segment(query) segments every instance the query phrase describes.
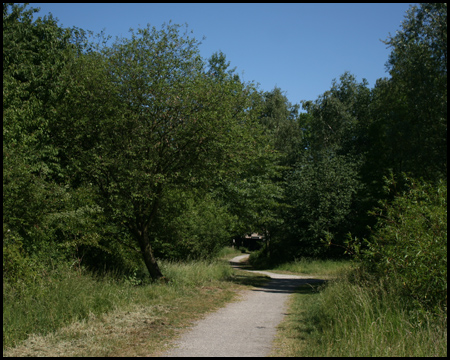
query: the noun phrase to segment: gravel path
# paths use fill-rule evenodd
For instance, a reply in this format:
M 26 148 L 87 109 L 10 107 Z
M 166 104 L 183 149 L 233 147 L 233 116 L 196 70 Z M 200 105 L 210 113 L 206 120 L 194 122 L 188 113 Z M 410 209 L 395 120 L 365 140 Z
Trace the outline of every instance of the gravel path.
M 242 291 L 240 301 L 231 303 L 195 323 L 193 327 L 176 342 L 176 347 L 162 355 L 169 357 L 255 357 L 268 356 L 276 333 L 276 328 L 286 313 L 286 301 L 289 295 L 301 284 L 322 281 L 300 276 L 275 274 L 267 271 L 250 271 L 267 275 L 273 278 L 263 287 Z M 241 255 L 230 260 L 231 265 L 239 267 L 239 262 L 247 260 L 248 255 Z

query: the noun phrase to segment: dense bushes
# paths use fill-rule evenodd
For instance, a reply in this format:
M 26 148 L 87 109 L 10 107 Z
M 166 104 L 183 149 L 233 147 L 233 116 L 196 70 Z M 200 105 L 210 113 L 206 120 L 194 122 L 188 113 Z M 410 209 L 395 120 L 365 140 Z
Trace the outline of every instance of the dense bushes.
M 384 278 L 392 286 L 397 286 L 401 289 L 400 293 L 415 304 L 427 310 L 439 311 L 447 307 L 447 185 L 442 181 L 435 185 L 428 184 L 408 178 L 404 179 L 406 189 L 397 189 L 396 179 L 392 178 L 387 182 L 387 188 L 390 193 L 396 192 L 395 197 L 391 202 L 386 200 L 381 202 L 381 206 L 372 212 L 379 220 L 370 237 L 365 242 L 366 248 L 361 250 L 362 255 L 361 260 L 366 270 L 380 278 Z

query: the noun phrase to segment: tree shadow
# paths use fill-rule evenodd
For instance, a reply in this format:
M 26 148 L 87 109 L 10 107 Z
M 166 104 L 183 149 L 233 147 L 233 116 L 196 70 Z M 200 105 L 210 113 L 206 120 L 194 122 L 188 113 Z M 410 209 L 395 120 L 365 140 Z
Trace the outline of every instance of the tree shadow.
M 245 271 L 240 271 L 235 273 L 228 279 L 233 282 L 241 285 L 257 287 L 261 287 L 268 283 L 271 279 L 267 276 L 253 273 Z M 238 270 L 252 270 L 252 268 L 248 261 L 242 262 L 237 262 L 229 261 L 232 268 Z
M 229 280 L 235 283 L 242 285 L 251 286 L 259 288 L 265 286 L 270 280 L 270 278 L 266 276 L 262 275 L 255 275 L 250 273 L 246 273 L 242 272 L 242 274 L 236 274 L 229 278 Z
M 319 287 L 327 282 L 327 280 L 311 278 L 305 279 L 301 279 L 287 278 L 283 279 L 279 278 L 271 278 L 267 275 L 263 275 L 250 272 L 254 268 L 247 262 L 235 262 L 229 261 L 230 265 L 235 269 L 240 270 L 251 270 L 249 271 L 243 271 L 234 275 L 230 280 L 239 284 L 253 286 L 256 288 L 251 291 L 257 291 L 275 293 L 288 293 L 290 294 L 295 292 L 299 293 L 308 293 L 317 292 Z
M 285 279 L 273 278 L 264 285 L 258 288 L 251 290 L 253 291 L 257 291 L 275 293 L 302 293 L 306 294 L 308 293 L 317 292 L 317 287 L 327 282 L 327 280 L 317 279 Z M 304 286 L 309 285 L 311 290 Z

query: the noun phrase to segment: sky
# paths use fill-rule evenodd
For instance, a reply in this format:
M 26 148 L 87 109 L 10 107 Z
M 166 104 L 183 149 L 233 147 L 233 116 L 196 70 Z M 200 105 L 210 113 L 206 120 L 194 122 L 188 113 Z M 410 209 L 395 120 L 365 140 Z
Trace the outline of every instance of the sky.
M 364 77 L 372 88 L 378 78 L 389 77 L 385 65 L 391 50 L 382 42 L 399 30 L 410 4 L 401 3 L 351 4 L 325 4 L 289 3 L 285 4 L 205 3 L 140 3 L 136 4 L 130 3 L 32 3 L 31 7 L 41 7 L 38 17 L 50 13 L 59 20 L 59 24 L 65 27 L 74 26 L 97 33 L 104 29 L 107 35 L 123 37 L 129 37 L 129 30 L 150 25 L 160 30 L 162 23 L 187 24 L 196 39 L 206 38 L 199 47 L 202 57 L 207 59 L 215 52 L 222 51 L 227 59 L 244 81 L 254 81 L 262 91 L 270 91 L 279 86 L 292 104 L 299 104 L 301 100 L 315 100 L 331 87 L 332 79 L 338 79 L 346 70 L 354 75 L 359 83 Z

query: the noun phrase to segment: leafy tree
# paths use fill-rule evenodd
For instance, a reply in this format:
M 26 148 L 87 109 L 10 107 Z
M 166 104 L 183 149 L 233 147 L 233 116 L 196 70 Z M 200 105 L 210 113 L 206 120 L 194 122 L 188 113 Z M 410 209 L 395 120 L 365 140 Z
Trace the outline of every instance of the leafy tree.
M 433 182 L 446 177 L 447 100 L 446 25 L 446 4 L 423 4 L 410 8 L 402 25 L 402 30 L 389 37 L 385 42 L 392 50 L 386 65 L 392 78 L 378 79 L 372 91 L 369 107 L 369 120 L 365 129 L 365 159 L 361 169 L 361 177 L 366 186 L 365 196 L 367 200 L 365 208 L 370 209 L 379 199 L 386 198 L 386 194 L 383 190 L 384 182 L 383 178 L 393 174 L 398 177 L 404 172 Z M 361 222 L 361 223 L 374 225 L 375 217 Z
M 220 83 L 230 79 L 239 80 L 238 74 L 235 74 L 236 67 L 232 69 L 229 69 L 230 63 L 226 59 L 226 55 L 220 51 L 213 54 L 208 60 L 209 70 L 208 68 L 207 74 L 211 77 L 215 79 L 215 81 L 220 82 Z
M 397 144 L 397 148 L 393 152 L 397 154 L 396 173 L 409 172 L 418 177 L 423 177 L 431 180 L 446 177 L 447 153 L 447 3 L 430 3 L 411 7 L 407 13 L 401 29 L 395 36 L 389 36 L 385 42 L 392 50 L 386 66 L 392 78 L 384 87 L 386 96 L 382 98 L 375 112 L 381 119 L 389 122 L 389 132 L 385 134 L 386 144 Z M 395 99 L 392 98 L 391 93 L 395 93 Z
M 131 39 L 119 39 L 110 47 L 105 48 L 100 52 L 93 52 L 79 59 L 69 72 L 70 76 L 78 85 L 73 91 L 70 100 L 60 106 L 65 119 L 56 130 L 66 142 L 65 153 L 70 154 L 68 161 L 83 181 L 91 182 L 97 191 L 97 201 L 112 221 L 126 228 L 138 245 L 152 279 L 162 278 L 153 250 L 155 223 L 168 187 L 179 186 L 186 190 L 191 187 L 208 186 L 220 179 L 239 173 L 242 164 L 251 161 L 253 136 L 256 131 L 251 99 L 252 89 L 250 85 L 244 85 L 235 78 L 229 78 L 219 81 L 207 72 L 198 51 L 198 42 L 186 34 L 180 36 L 180 25 L 165 25 L 160 31 L 149 27 L 131 33 Z
M 275 87 L 272 91 L 263 93 L 263 99 L 260 121 L 269 137 L 272 141 L 275 150 L 279 151 L 283 159 L 280 159 L 282 165 L 292 165 L 295 160 L 295 156 L 298 152 L 303 135 L 298 120 L 299 116 L 298 112 L 299 108 L 298 104 L 292 105 L 283 93 L 280 88 Z
M 347 71 L 340 77 L 339 81 L 333 80 L 331 89 L 327 91 L 315 101 L 302 101 L 303 107 L 311 117 L 308 124 L 308 142 L 307 146 L 310 151 L 320 151 L 327 149 L 330 151 L 336 151 L 342 154 L 348 154 L 356 155 L 364 152 L 365 134 L 365 130 L 369 121 L 369 106 L 371 99 L 370 91 L 366 78 L 359 84 L 354 76 Z
M 279 159 L 279 155 L 267 146 L 260 144 L 261 146 L 258 154 L 254 158 L 251 163 L 248 163 L 238 177 L 234 177 L 222 182 L 217 188 L 217 197 L 221 199 L 223 203 L 227 204 L 230 214 L 234 215 L 235 219 L 233 229 L 233 235 L 238 236 L 254 232 L 258 232 L 266 235 L 267 241 L 272 228 L 281 221 L 280 217 L 279 210 L 283 203 L 283 189 L 280 183 L 281 171 L 283 168 L 278 165 Z
M 36 257 L 36 263 L 43 263 L 44 257 L 53 257 L 57 252 L 56 240 L 60 241 L 56 228 L 50 219 L 61 215 L 71 222 L 81 218 L 80 213 L 75 214 L 77 197 L 66 185 L 66 174 L 62 168 L 58 156 L 59 148 L 55 145 L 50 123 L 57 121 L 56 108 L 66 95 L 67 85 L 61 75 L 66 67 L 72 60 L 76 50 L 71 41 L 72 32 L 68 29 L 61 29 L 51 15 L 33 20 L 33 15 L 38 9 L 26 9 L 26 5 L 3 4 L 3 249 L 6 256 L 4 260 L 4 276 L 8 277 L 15 260 L 20 264 L 19 254 L 27 259 L 22 265 L 32 269 L 30 256 Z M 79 226 L 71 235 L 81 232 Z M 63 226 L 59 221 L 58 227 L 62 230 Z M 63 232 L 70 232 L 67 226 Z
M 226 205 L 221 203 L 210 189 L 197 189 L 183 190 L 179 187 L 166 189 L 160 206 L 160 210 L 156 218 L 152 232 L 155 256 L 174 260 L 197 259 L 209 259 L 215 256 L 219 250 L 229 243 L 235 217 L 230 214 Z
M 337 245 L 342 245 L 351 222 L 352 207 L 361 184 L 358 178 L 358 164 L 345 156 L 331 153 L 323 154 L 318 160 L 301 162 L 288 177 L 287 182 L 286 196 L 289 206 L 285 218 L 285 229 L 290 245 L 291 256 L 322 256 L 330 253 L 324 245 L 324 241 L 332 242 Z
M 300 254 L 304 256 L 323 256 L 332 252 L 341 253 L 338 248 L 326 249 L 323 243 L 326 239 L 336 245 L 342 246 L 346 233 L 359 222 L 364 211 L 364 202 L 360 200 L 365 190 L 359 172 L 364 160 L 366 136 L 364 131 L 369 123 L 368 105 L 370 104 L 371 95 L 365 80 L 359 84 L 353 75 L 346 73 L 340 77 L 340 81 L 333 80 L 332 87 L 315 101 L 304 101 L 303 106 L 308 112 L 298 117 L 298 127 L 301 131 L 301 137 L 297 136 L 298 145 L 292 149 L 292 158 L 296 160 L 292 171 L 286 173 L 286 201 L 289 206 L 285 212 L 283 230 L 279 232 L 282 238 L 284 236 L 291 255 Z

